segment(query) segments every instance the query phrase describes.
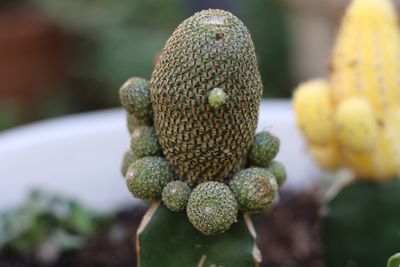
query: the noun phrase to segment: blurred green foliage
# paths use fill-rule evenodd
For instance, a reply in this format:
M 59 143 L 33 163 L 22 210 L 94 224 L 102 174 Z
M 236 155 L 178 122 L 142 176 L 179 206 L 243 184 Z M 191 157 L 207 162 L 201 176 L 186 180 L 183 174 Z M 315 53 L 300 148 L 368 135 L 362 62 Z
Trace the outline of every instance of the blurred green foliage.
M 34 112 L 28 111 L 29 118 L 24 121 L 40 119 L 71 113 L 119 106 L 117 89 L 131 76 L 139 76 L 149 79 L 154 66 L 154 58 L 163 47 L 167 39 L 178 24 L 193 13 L 195 1 L 181 0 L 120 0 L 116 1 L 104 0 L 16 0 L 8 0 L 2 5 L 29 6 L 39 11 L 66 34 L 70 65 L 67 79 L 56 85 L 52 93 L 43 96 L 44 100 Z M 255 45 L 265 89 L 264 96 L 273 97 L 290 97 L 293 82 L 290 76 L 287 21 L 285 8 L 281 0 L 255 0 L 243 1 L 237 0 L 196 2 L 196 8 L 225 7 L 243 20 L 252 34 Z M 0 117 L 0 129 L 11 125 L 2 123 Z
M 85 208 L 75 201 L 62 198 L 37 191 L 33 191 L 27 201 L 17 208 L 0 214 L 0 253 L 26 254 L 35 252 L 40 253 L 41 248 L 51 247 L 52 258 L 56 258 L 60 253 L 73 249 L 79 249 L 85 244 L 87 239 L 94 234 L 109 220 L 108 216 L 98 214 Z
M 30 0 L 53 21 L 75 38 L 73 60 L 73 77 L 93 81 L 98 88 L 92 88 L 92 97 L 102 98 L 107 100 L 106 106 L 112 106 L 119 105 L 116 92 L 120 85 L 128 78 L 134 75 L 149 78 L 154 66 L 154 57 L 162 48 L 165 42 L 177 25 L 191 14 L 187 0 L 172 0 L 168 1 L 152 0 L 141 1 L 137 0 L 121 0 L 117 1 L 101 0 L 97 1 L 83 0 L 56 1 L 50 0 Z M 281 1 L 277 0 L 264 1 L 259 0 L 249 1 L 232 1 L 237 8 L 238 15 L 250 29 L 256 46 L 266 91 L 265 95 L 279 97 L 289 97 L 292 84 L 288 68 L 288 35 L 285 9 Z
M 290 55 L 289 52 L 289 43 L 290 39 L 288 25 L 287 11 L 284 5 L 284 1 L 276 0 L 251 0 L 249 1 L 240 1 L 240 9 L 244 13 L 240 17 L 250 30 L 255 46 L 258 58 L 260 70 L 264 86 L 264 96 L 269 97 L 283 97 L 290 98 L 292 89 L 295 84 L 291 76 L 289 66 Z

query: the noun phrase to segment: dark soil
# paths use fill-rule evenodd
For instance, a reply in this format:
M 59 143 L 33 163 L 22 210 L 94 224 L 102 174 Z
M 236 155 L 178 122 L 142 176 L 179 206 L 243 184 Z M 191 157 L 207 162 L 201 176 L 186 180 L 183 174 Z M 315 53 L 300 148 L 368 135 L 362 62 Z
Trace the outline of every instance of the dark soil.
M 319 214 L 320 206 L 313 195 L 309 193 L 296 194 L 282 191 L 280 203 L 271 213 L 255 217 L 254 221 L 258 234 L 258 243 L 263 256 L 263 262 L 262 267 L 323 267 L 320 236 L 319 231 L 320 218 Z M 134 267 L 136 262 L 135 251 L 135 233 L 146 207 L 120 211 L 111 224 L 97 235 L 91 238 L 82 250 L 63 254 L 53 265 L 44 265 L 29 257 L 0 256 L 0 267 L 20 267 L 24 266 L 49 267 Z

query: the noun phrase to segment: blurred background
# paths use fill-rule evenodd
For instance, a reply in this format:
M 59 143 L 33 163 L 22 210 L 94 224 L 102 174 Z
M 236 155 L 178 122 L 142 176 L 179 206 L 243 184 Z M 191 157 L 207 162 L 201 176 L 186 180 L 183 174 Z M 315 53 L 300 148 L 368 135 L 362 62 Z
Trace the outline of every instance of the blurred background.
M 0 131 L 24 123 L 71 113 L 115 107 L 119 105 L 117 90 L 128 77 L 135 76 L 150 77 L 153 67 L 154 57 L 162 48 L 167 38 L 181 21 L 197 11 L 208 8 L 221 8 L 231 11 L 243 20 L 250 30 L 255 44 L 264 85 L 264 97 L 289 98 L 293 87 L 303 80 L 325 74 L 330 48 L 338 21 L 348 0 L 310 0 L 306 1 L 294 0 L 251 0 L 247 1 L 231 0 L 172 0 L 168 1 L 154 0 L 121 0 L 117 1 L 99 0 L 1 0 L 0 5 Z

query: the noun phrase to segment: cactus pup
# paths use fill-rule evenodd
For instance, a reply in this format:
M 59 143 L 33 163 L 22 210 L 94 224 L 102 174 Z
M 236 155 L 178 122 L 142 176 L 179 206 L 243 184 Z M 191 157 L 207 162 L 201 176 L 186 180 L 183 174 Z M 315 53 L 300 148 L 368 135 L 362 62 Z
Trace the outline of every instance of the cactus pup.
M 138 230 L 137 240 L 139 265 L 143 267 L 159 266 L 161 260 L 164 266 L 257 266 L 260 261 L 259 251 L 255 245 L 255 233 L 248 213 L 262 212 L 271 206 L 277 194 L 278 186 L 282 184 L 286 176 L 283 165 L 273 160 L 279 149 L 279 139 L 268 132 L 255 134 L 258 121 L 259 108 L 263 87 L 257 64 L 254 46 L 248 29 L 238 18 L 228 12 L 220 10 L 205 10 L 195 14 L 181 23 L 167 41 L 149 82 L 141 78 L 131 78 L 120 89 L 121 102 L 128 115 L 128 128 L 132 135 L 131 149 L 125 154 L 122 169 L 129 189 L 135 197 L 154 201 Z M 168 246 L 169 252 L 161 252 L 160 243 Z M 176 249 L 177 255 L 167 254 Z
M 329 203 L 323 226 L 327 267 L 345 266 L 351 264 L 355 266 L 384 266 L 386 259 L 400 247 L 400 239 L 398 233 L 400 229 L 400 221 L 396 211 L 400 210 L 400 190 L 398 177 L 400 170 L 400 36 L 396 12 L 390 0 L 353 0 L 346 12 L 341 25 L 332 54 L 329 80 L 317 79 L 301 84 L 294 94 L 293 102 L 298 124 L 307 140 L 311 154 L 319 165 L 328 170 L 347 169 L 353 174 L 354 182 L 345 188 Z

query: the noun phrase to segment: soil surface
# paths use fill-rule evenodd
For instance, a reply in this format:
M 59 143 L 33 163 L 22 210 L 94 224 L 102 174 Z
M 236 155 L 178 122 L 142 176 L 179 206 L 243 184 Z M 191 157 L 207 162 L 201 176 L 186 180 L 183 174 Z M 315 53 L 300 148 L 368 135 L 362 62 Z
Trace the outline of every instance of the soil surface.
M 262 267 L 323 267 L 321 244 L 319 232 L 320 222 L 320 205 L 312 193 L 295 194 L 290 192 L 282 192 L 279 205 L 269 214 L 258 216 L 253 219 L 258 235 L 258 244 L 263 256 Z M 135 232 L 146 209 L 144 206 L 120 211 L 110 224 L 98 234 L 90 239 L 82 250 L 65 253 L 52 265 L 41 264 L 33 258 L 28 256 L 0 256 L 0 267 L 21 267 L 25 266 L 48 267 L 134 267 L 136 262 L 135 251 Z

